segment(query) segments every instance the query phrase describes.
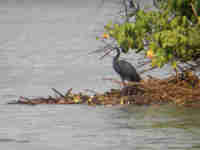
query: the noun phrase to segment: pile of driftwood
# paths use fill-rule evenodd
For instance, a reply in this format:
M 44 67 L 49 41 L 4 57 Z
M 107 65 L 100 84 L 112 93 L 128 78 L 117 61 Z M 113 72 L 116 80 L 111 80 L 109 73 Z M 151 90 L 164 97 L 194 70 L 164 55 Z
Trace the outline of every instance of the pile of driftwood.
M 86 104 L 94 106 L 95 105 L 107 105 L 112 106 L 121 104 L 130 104 L 145 105 L 158 104 L 173 103 L 178 105 L 191 106 L 200 106 L 200 79 L 196 75 L 191 72 L 183 72 L 165 79 L 159 79 L 151 77 L 149 79 L 143 80 L 139 83 L 128 83 L 124 88 L 120 89 L 112 89 L 109 91 L 102 94 L 96 93 L 92 96 L 86 94 L 80 93 L 76 94 L 72 93 L 72 89 L 69 89 L 64 95 L 55 89 L 51 89 L 58 95 L 54 97 L 40 98 L 31 98 L 21 97 L 16 101 L 8 103 L 11 104 L 28 104 L 32 105 L 41 104 Z

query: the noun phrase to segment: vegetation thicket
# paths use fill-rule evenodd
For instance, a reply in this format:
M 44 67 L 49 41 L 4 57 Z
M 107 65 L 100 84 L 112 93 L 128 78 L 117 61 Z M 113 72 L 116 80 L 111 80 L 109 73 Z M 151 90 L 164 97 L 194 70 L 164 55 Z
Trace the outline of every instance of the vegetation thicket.
M 133 50 L 137 53 L 144 52 L 151 61 L 152 67 L 157 67 L 161 68 L 166 64 L 170 64 L 175 69 L 177 69 L 177 66 L 182 63 L 187 63 L 192 61 L 198 64 L 198 59 L 200 56 L 200 0 L 154 0 L 157 9 L 151 10 L 144 10 L 140 9 L 133 13 L 128 14 L 126 17 L 133 17 L 135 18 L 133 22 L 127 21 L 121 24 L 114 24 L 110 22 L 105 27 L 105 34 L 108 34 L 108 36 L 116 41 L 118 47 L 122 48 L 125 53 L 129 51 Z

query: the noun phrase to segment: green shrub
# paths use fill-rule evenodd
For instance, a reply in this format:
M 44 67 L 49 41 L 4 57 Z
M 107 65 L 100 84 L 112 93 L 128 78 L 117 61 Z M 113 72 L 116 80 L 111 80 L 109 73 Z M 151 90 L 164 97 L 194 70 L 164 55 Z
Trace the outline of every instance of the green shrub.
M 152 67 L 161 67 L 170 62 L 175 69 L 177 62 L 185 62 L 195 60 L 200 57 L 200 23 L 198 15 L 200 14 L 200 0 L 162 0 L 162 4 L 160 5 L 159 10 L 153 10 L 149 11 L 139 10 L 135 15 L 135 22 L 126 22 L 122 24 L 114 24 L 110 23 L 105 26 L 106 33 L 117 42 L 118 46 L 124 49 L 124 52 L 127 52 L 131 50 L 135 50 L 137 52 L 145 52 L 147 55 L 151 53 Z

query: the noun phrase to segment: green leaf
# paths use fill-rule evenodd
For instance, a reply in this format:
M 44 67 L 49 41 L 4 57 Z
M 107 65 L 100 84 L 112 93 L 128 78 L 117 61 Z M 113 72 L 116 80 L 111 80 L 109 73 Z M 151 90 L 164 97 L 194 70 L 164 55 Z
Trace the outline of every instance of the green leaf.
M 158 60 L 157 65 L 160 69 L 163 65 L 162 61 L 160 60 Z
M 172 64 L 173 69 L 177 69 L 177 62 L 176 61 L 172 61 L 171 66 Z
M 154 57 L 154 59 L 152 59 L 152 67 L 155 67 L 157 65 L 157 61 Z
M 168 55 L 168 59 L 171 60 L 173 57 L 172 53 L 169 53 Z

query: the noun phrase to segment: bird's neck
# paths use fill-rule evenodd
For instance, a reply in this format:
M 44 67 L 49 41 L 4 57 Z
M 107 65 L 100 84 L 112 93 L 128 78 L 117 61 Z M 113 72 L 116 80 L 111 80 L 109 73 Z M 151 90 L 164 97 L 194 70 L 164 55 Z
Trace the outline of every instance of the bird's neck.
M 113 60 L 113 61 L 117 61 L 120 56 L 120 51 L 117 47 L 116 51 L 117 49 L 117 53 Z

